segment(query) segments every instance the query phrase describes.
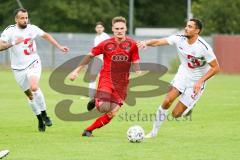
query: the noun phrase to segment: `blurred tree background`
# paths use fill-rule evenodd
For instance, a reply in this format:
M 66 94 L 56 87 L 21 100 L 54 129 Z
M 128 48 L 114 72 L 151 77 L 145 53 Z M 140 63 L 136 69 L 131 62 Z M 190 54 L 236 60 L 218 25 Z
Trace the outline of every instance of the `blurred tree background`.
M 107 32 L 111 32 L 111 19 L 115 16 L 125 16 L 128 21 L 129 4 L 129 0 L 21 0 L 24 7 L 28 10 L 31 23 L 38 25 L 41 28 L 49 32 L 85 32 L 90 33 L 94 32 L 94 26 L 97 21 L 102 21 L 105 23 Z M 139 27 L 154 27 L 152 28 L 166 27 L 183 28 L 187 17 L 187 0 L 135 0 L 134 19 L 134 28 Z M 231 34 L 240 32 L 240 12 L 239 14 L 240 6 L 240 0 L 227 0 L 229 1 L 221 0 L 192 0 L 192 11 L 195 17 L 202 19 L 206 25 L 203 33 L 207 35 L 215 33 L 229 33 Z M 16 0 L 0 0 L 0 32 L 9 25 L 15 23 L 13 13 L 14 9 L 19 8 Z
M 194 0 L 193 2 L 192 9 L 194 16 L 200 18 L 204 23 L 204 27 L 203 34 L 207 35 L 212 34 L 220 33 L 223 34 L 239 34 L 240 32 L 240 0 Z

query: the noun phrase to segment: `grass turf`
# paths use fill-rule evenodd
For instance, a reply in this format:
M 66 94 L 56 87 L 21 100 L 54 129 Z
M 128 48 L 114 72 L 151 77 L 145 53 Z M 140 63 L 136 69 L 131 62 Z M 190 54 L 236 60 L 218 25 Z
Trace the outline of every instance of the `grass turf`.
M 94 120 L 80 122 L 62 121 L 55 114 L 55 107 L 57 103 L 63 99 L 73 99 L 74 102 L 70 112 L 77 113 L 85 112 L 88 99 L 83 99 L 79 96 L 65 95 L 55 92 L 49 87 L 48 80 L 51 72 L 43 72 L 42 78 L 40 84 L 45 95 L 49 114 L 53 120 L 54 125 L 47 129 L 45 133 L 39 133 L 37 130 L 37 121 L 27 104 L 27 101 L 24 95 L 17 85 L 11 72 L 7 71 L 1 71 L 0 74 L 0 103 L 0 149 L 10 149 L 10 155 L 4 159 L 15 160 L 50 160 L 54 159 L 61 160 L 93 160 L 97 159 L 126 160 L 140 159 L 145 160 L 161 159 L 162 160 L 222 160 L 226 159 L 237 160 L 240 158 L 240 142 L 239 144 L 240 136 L 239 118 L 240 112 L 240 84 L 239 86 L 240 76 L 232 75 L 218 75 L 208 82 L 205 92 L 194 110 L 191 118 L 175 120 L 169 119 L 162 127 L 157 137 L 153 139 L 148 139 L 138 144 L 129 143 L 126 138 L 126 132 L 129 127 L 136 124 L 141 125 L 147 133 L 153 126 L 149 116 L 155 113 L 157 106 L 163 101 L 164 96 L 149 98 L 139 98 L 135 107 L 130 107 L 125 104 L 121 109 L 119 113 L 111 123 L 104 127 L 93 132 L 96 137 L 90 138 L 81 137 L 80 135 L 84 128 Z M 174 75 L 165 75 L 162 79 L 169 81 Z M 81 83 L 81 78 L 76 82 L 74 82 L 75 86 Z

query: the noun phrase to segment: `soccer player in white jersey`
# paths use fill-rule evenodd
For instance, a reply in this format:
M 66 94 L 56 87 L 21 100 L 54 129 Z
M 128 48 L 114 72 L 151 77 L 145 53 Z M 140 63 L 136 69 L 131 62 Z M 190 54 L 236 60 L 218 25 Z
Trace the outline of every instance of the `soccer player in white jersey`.
M 41 133 L 45 131 L 45 125 L 50 126 L 52 125 L 52 122 L 48 116 L 47 116 L 45 99 L 42 92 L 39 87 L 39 81 L 41 73 L 41 62 L 37 52 L 36 44 L 34 39 L 39 36 L 40 36 L 55 46 L 63 52 L 68 52 L 68 48 L 59 44 L 51 35 L 45 32 L 38 27 L 34 25 L 28 23 L 28 13 L 26 9 L 21 8 L 14 11 L 15 19 L 16 24 L 8 26 L 3 32 L 0 39 L 5 42 L 10 43 L 14 41 L 19 37 L 23 37 L 24 41 L 17 45 L 12 46 L 9 50 L 10 54 L 11 66 L 16 80 L 18 84 L 24 92 L 28 98 L 28 102 L 30 107 L 37 117 L 38 121 L 38 129 Z
M 93 59 L 93 61 L 90 70 L 90 75 L 89 92 L 89 96 L 92 100 L 94 98 L 95 94 L 96 84 L 96 80 L 97 76 L 99 73 L 102 65 L 101 65 L 103 61 L 103 55 L 100 55 L 96 57 L 98 58 Z M 94 41 L 94 47 L 95 47 L 103 41 L 110 38 L 110 36 L 103 31 L 105 30 L 103 22 L 99 21 L 100 22 L 97 22 L 95 27 L 96 35 Z
M 143 41 L 138 42 L 138 48 L 144 48 L 147 46 L 151 46 L 174 45 L 177 49 L 178 54 L 181 63 L 179 67 L 178 71 L 171 83 L 171 87 L 166 96 L 163 102 L 159 107 L 156 113 L 156 118 L 153 124 L 153 128 L 151 132 L 144 137 L 146 138 L 151 138 L 157 136 L 158 131 L 161 125 L 166 118 L 168 110 L 175 99 L 179 96 L 179 100 L 176 105 L 172 112 L 172 116 L 175 118 L 186 115 L 190 112 L 196 103 L 199 99 L 203 92 L 206 81 L 213 76 L 219 71 L 219 67 L 218 62 L 216 58 L 212 49 L 209 44 L 199 36 L 202 29 L 202 24 L 200 20 L 196 19 L 190 19 L 187 23 L 185 27 L 185 31 L 184 35 L 173 35 L 169 37 L 160 39 L 154 39 Z

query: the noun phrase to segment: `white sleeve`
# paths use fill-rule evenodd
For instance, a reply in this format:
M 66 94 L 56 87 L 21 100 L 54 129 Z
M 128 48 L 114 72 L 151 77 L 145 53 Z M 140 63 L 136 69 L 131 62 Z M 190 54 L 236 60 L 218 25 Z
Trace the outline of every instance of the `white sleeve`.
M 172 45 L 176 44 L 179 39 L 179 36 L 175 35 L 173 35 L 166 38 L 166 39 L 169 44 Z
M 43 36 L 45 32 L 41 29 L 38 27 L 34 25 L 32 25 L 34 32 L 39 36 Z
M 10 40 L 11 35 L 10 37 L 11 31 L 10 30 L 12 29 L 8 28 L 6 29 L 2 32 L 0 39 L 3 41 L 7 42 L 11 41 Z
M 216 59 L 216 57 L 211 47 L 209 45 L 207 52 L 206 50 L 205 58 L 207 62 L 208 63 L 209 63 L 215 59 Z

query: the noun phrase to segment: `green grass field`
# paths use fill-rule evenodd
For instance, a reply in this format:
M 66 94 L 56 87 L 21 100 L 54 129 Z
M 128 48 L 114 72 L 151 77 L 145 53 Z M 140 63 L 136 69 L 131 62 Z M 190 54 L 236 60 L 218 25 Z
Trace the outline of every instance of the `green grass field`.
M 110 124 L 94 132 L 95 137 L 89 138 L 81 137 L 80 135 L 84 128 L 93 121 L 75 122 L 69 122 L 63 121 L 57 118 L 54 112 L 55 106 L 59 101 L 66 98 L 75 100 L 71 112 L 76 113 L 85 112 L 88 99 L 81 99 L 80 96 L 63 95 L 54 91 L 49 87 L 48 80 L 51 72 L 44 72 L 41 81 L 41 87 L 45 95 L 49 113 L 55 124 L 44 133 L 37 132 L 37 121 L 27 104 L 27 100 L 15 81 L 10 71 L 0 71 L 0 93 L 1 97 L 0 114 L 0 149 L 10 149 L 10 155 L 5 159 L 12 160 L 103 160 L 153 160 L 157 159 L 162 160 L 240 160 L 240 107 L 240 76 L 219 75 L 210 80 L 207 85 L 205 92 L 193 112 L 191 119 L 184 119 L 167 121 L 162 127 L 157 138 L 146 140 L 138 144 L 129 143 L 126 138 L 126 132 L 129 127 L 135 124 L 139 124 L 148 132 L 151 128 L 152 122 L 135 119 L 129 120 L 123 120 L 121 116 L 117 116 Z M 118 115 L 135 114 L 140 110 L 141 115 L 155 113 L 156 108 L 161 102 L 164 96 L 137 99 L 137 104 L 134 108 L 124 105 Z M 162 78 L 168 82 L 174 75 L 166 75 Z M 80 80 L 74 83 L 80 83 Z

